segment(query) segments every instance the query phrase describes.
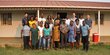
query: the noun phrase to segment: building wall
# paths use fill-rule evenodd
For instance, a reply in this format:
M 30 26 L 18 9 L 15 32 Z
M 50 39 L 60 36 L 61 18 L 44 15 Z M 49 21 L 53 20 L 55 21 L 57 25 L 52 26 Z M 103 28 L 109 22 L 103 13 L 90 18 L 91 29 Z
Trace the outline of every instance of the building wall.
M 0 17 L 0 37 L 20 37 L 20 32 L 22 28 L 22 22 L 21 24 L 22 17 L 23 17 L 25 12 L 23 11 L 10 11 L 8 12 L 12 12 L 12 21 L 13 19 L 12 25 L 1 25 L 1 14 Z M 104 14 L 104 25 L 101 25 L 101 36 L 110 36 L 109 28 L 110 28 L 109 24 L 110 22 L 110 10 L 109 12 L 107 11 L 102 11 L 104 12 L 100 12 Z M 90 14 L 93 21 L 93 25 L 92 23 L 93 26 L 91 31 L 91 35 L 92 37 L 92 33 L 97 33 L 98 31 L 98 26 L 96 25 L 94 21 L 95 21 L 95 15 L 94 14 L 98 12 L 96 11 L 78 11 L 76 12 L 80 12 L 84 13 L 84 18 L 86 18 L 86 15 L 89 14 Z M 40 11 L 40 14 L 43 13 L 45 18 L 49 15 L 55 15 L 56 17 L 57 12 L 67 12 L 69 18 L 72 18 L 72 15 L 73 11 L 49 11 L 45 10 L 47 11 Z M 1 12 L 0 10 L 0 13 L 2 13 L 6 11 Z

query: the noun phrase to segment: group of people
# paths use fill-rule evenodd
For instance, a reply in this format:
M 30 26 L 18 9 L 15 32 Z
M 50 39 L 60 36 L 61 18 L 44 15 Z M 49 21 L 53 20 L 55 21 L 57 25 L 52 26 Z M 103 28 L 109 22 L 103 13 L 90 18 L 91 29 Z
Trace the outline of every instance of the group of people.
M 43 14 L 40 15 L 42 16 L 38 19 L 37 15 L 35 18 L 34 16 L 28 17 L 28 15 L 26 12 L 24 19 L 23 17 L 22 22 L 23 27 L 22 29 L 21 36 L 23 36 L 24 49 L 32 48 L 33 49 L 46 49 L 48 50 L 50 48 L 54 48 L 56 49 L 61 48 L 65 48 L 69 46 L 71 47 L 71 50 L 75 45 L 78 50 L 80 46 L 80 42 L 84 43 L 83 44 L 83 50 L 88 51 L 89 43 L 89 36 L 90 30 L 92 26 L 92 21 L 90 17 L 90 15 L 87 15 L 86 19 L 83 18 L 83 14 L 82 16 L 79 17 L 81 18 L 76 18 L 76 16 L 74 12 L 73 14 L 73 18 L 60 18 L 60 16 L 58 13 L 57 17 L 53 16 L 50 16 L 50 15 L 46 18 L 44 18 Z

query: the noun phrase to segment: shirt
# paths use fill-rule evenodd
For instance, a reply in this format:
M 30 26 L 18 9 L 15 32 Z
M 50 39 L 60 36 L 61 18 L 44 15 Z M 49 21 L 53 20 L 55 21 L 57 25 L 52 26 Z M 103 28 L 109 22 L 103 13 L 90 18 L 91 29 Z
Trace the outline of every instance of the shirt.
M 24 25 L 22 31 L 23 29 L 23 36 L 29 36 L 30 35 L 29 31 L 30 33 L 30 27 L 28 25 Z
M 46 19 L 44 18 L 40 18 L 38 19 L 39 23 L 41 21 L 43 21 L 43 27 L 46 21 Z
M 35 23 L 36 25 L 36 22 L 34 21 L 29 21 L 29 25 L 32 29 L 32 24 Z
M 23 18 L 22 21 L 22 26 L 24 26 L 27 20 L 28 23 L 28 18 Z
M 65 23 L 69 26 L 70 24 L 70 19 L 66 19 Z
M 51 30 L 51 32 L 54 25 L 52 24 L 53 23 L 49 24 Z
M 82 27 L 84 19 L 79 19 L 79 23 Z
M 92 19 L 85 19 L 85 23 L 88 25 L 89 25 L 90 28 L 92 25 Z
M 47 30 L 46 28 L 43 29 L 44 33 L 44 36 L 49 36 L 51 31 L 49 27 Z
M 38 28 L 40 32 L 40 37 L 43 37 L 43 31 L 44 27 L 42 27 L 38 26 Z
M 88 33 L 89 27 L 86 23 L 85 26 L 81 26 L 82 34 L 82 36 L 86 36 L 90 33 Z

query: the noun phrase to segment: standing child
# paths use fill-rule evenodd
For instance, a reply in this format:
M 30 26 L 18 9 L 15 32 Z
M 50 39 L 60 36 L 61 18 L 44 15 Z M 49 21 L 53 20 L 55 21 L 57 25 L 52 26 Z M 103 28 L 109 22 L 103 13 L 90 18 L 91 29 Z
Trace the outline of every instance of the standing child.
M 56 20 L 53 28 L 53 39 L 55 47 L 56 48 L 60 47 L 59 46 L 60 36 L 60 31 L 59 24 Z
M 49 23 L 45 23 L 45 26 L 43 30 L 43 36 L 44 34 L 43 39 L 43 45 L 44 49 L 47 49 L 48 50 L 50 46 L 50 42 L 51 30 L 49 27 Z
M 89 45 L 89 39 L 88 41 L 89 37 L 89 27 L 85 22 L 84 20 L 83 22 L 83 26 L 81 26 L 82 39 L 83 46 L 83 50 L 88 51 Z
M 79 19 L 77 19 L 75 20 L 76 24 L 76 38 L 75 36 L 76 42 L 76 48 L 79 49 L 80 43 L 81 30 L 80 31 L 81 27 L 79 23 Z
M 38 26 L 38 28 L 40 32 L 40 33 L 39 36 L 40 34 L 39 39 L 39 48 L 42 48 L 43 46 L 43 31 L 44 27 L 43 26 L 43 22 L 41 21 L 39 25 L 41 26 Z
M 71 46 L 72 49 L 74 46 L 75 39 L 76 33 L 76 29 L 74 23 L 74 21 L 70 21 L 69 30 L 69 34 L 68 32 L 69 36 L 68 40 Z

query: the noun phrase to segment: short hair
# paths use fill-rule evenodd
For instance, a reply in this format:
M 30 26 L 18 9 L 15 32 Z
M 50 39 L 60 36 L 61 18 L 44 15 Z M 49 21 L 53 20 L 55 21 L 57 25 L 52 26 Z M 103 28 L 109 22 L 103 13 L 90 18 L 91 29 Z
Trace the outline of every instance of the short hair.
M 76 19 L 75 22 L 80 20 L 78 19 Z
M 44 27 L 46 28 L 46 24 L 48 27 L 47 28 L 49 28 L 49 23 L 47 22 L 46 21 Z

